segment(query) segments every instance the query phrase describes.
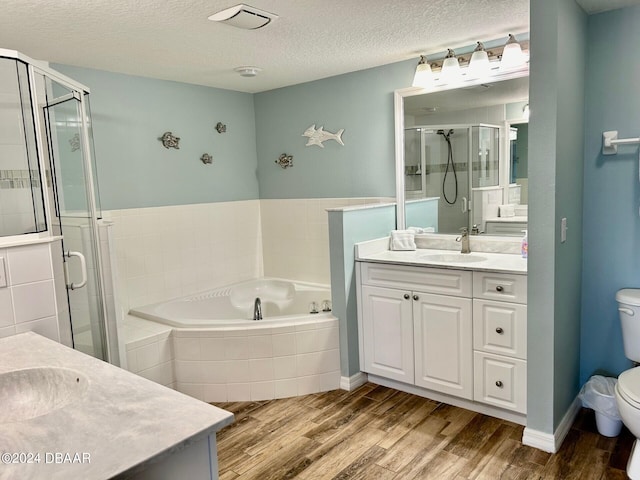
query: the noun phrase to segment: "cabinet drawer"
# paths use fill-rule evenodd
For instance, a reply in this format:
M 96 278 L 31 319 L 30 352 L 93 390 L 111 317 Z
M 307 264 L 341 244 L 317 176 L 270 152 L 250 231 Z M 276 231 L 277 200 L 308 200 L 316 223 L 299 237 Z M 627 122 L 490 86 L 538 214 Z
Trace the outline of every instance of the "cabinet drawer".
M 473 341 L 474 349 L 496 354 L 511 356 L 525 360 L 527 354 L 526 350 L 527 306 L 521 304 L 473 299 Z
M 363 284 L 410 290 L 417 290 L 428 293 L 443 294 L 464 297 L 472 297 L 472 272 L 461 270 L 391 265 L 364 262 L 360 264 L 361 270 L 361 280 Z
M 502 356 L 478 352 L 474 352 L 474 400 L 506 409 L 526 414 L 526 361 Z
M 473 272 L 473 294 L 474 298 L 478 298 L 510 302 L 523 304 L 527 304 L 527 275 L 521 275 L 484 272 Z

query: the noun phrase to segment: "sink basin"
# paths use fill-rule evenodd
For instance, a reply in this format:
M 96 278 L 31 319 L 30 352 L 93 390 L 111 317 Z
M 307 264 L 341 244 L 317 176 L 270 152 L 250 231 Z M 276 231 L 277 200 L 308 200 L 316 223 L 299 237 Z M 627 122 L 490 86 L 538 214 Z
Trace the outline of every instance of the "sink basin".
M 0 423 L 17 422 L 32 419 L 55 411 L 81 399 L 88 389 L 88 379 L 84 374 L 71 369 L 56 367 L 40 367 L 12 371 L 0 374 Z
M 426 261 L 445 263 L 470 263 L 481 262 L 487 260 L 487 257 L 479 255 L 470 254 L 452 253 L 447 254 L 426 254 L 420 257 Z

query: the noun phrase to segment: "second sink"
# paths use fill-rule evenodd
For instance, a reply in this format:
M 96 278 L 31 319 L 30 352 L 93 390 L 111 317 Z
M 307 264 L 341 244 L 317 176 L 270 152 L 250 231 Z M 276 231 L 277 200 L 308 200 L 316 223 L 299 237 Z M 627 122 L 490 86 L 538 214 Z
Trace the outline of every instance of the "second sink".
M 88 389 L 88 380 L 84 374 L 71 369 L 56 367 L 38 367 L 11 371 L 0 374 L 0 404 L 2 408 L 0 412 L 0 424 L 5 423 L 29 420 L 44 415 L 61 408 L 82 398 Z

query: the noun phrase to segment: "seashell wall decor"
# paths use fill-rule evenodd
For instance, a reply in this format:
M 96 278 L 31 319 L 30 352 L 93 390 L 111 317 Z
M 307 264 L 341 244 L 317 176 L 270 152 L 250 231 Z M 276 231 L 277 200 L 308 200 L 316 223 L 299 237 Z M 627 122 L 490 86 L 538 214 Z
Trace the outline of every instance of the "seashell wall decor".
M 293 166 L 293 157 L 292 155 L 288 155 L 284 153 L 279 156 L 279 158 L 274 162 L 284 169 L 288 168 Z
M 171 148 L 179 149 L 179 144 L 180 138 L 176 136 L 173 135 L 172 132 L 168 131 L 162 135 L 159 139 L 162 143 L 164 147 L 168 149 Z
M 213 160 L 213 157 L 207 153 L 204 153 L 200 158 L 200 159 L 205 165 L 207 164 L 211 164 Z

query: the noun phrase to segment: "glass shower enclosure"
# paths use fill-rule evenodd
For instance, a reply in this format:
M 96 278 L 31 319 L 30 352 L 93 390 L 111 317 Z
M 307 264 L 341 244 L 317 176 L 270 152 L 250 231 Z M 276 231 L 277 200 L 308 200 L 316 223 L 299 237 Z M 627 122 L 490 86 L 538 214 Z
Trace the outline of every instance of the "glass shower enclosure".
M 67 303 L 64 309 L 58 304 L 59 322 L 70 321 L 73 347 L 83 352 L 115 364 L 119 363 L 116 326 L 107 324 L 99 230 L 100 207 L 98 201 L 91 118 L 87 88 L 57 72 L 14 51 L 0 49 L 0 123 L 11 127 L 0 131 L 0 237 L 11 237 L 18 243 L 29 234 L 46 232 L 53 236 L 61 236 L 61 252 L 64 274 L 54 280 L 65 284 Z
M 471 231 L 473 219 L 471 212 L 474 207 L 471 201 L 473 189 L 499 185 L 499 159 L 500 127 L 486 124 L 468 125 L 434 125 L 405 128 L 404 175 L 405 201 L 429 198 L 438 198 L 438 233 L 459 233 L 461 228 L 466 227 Z M 408 217 L 407 226 L 413 226 Z

